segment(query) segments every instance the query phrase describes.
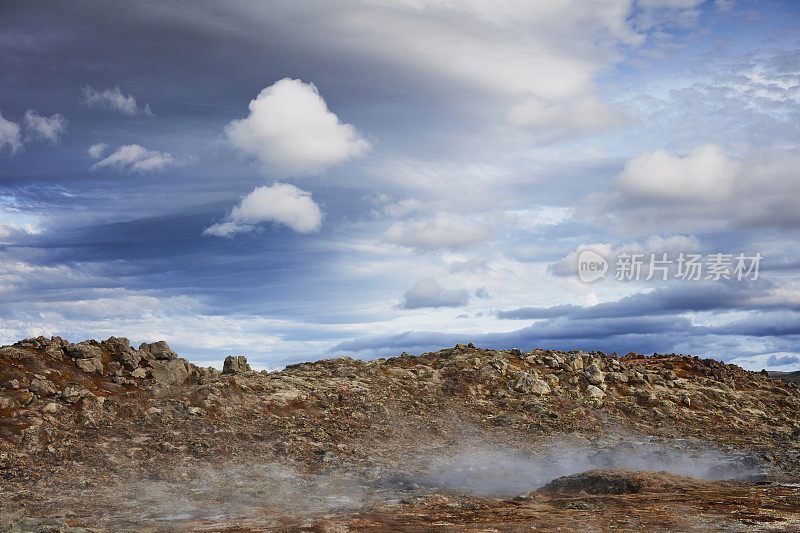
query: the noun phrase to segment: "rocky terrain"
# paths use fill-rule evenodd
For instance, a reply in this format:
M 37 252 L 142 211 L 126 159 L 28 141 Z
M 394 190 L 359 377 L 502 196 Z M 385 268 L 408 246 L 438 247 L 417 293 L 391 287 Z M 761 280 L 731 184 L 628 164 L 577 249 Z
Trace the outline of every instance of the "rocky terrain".
M 132 348 L 124 337 L 77 343 L 39 336 L 0 349 L 0 529 L 12 531 L 381 531 L 656 530 L 800 531 L 800 390 L 797 385 L 712 360 L 673 354 L 646 356 L 547 350 L 490 350 L 464 344 L 437 352 L 366 361 L 344 358 L 292 365 L 279 372 L 254 372 L 243 357 L 228 357 L 222 370 L 198 367 L 177 356 L 163 341 Z

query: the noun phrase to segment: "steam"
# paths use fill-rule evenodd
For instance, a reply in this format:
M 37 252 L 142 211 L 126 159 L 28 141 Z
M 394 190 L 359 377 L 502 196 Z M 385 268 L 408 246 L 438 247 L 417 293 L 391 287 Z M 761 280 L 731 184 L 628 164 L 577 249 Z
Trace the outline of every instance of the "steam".
M 568 446 L 558 441 L 538 446 L 534 452 L 492 447 L 472 438 L 468 444 L 411 455 L 394 454 L 376 458 L 368 465 L 341 464 L 313 473 L 304 473 L 300 467 L 272 462 L 258 463 L 253 458 L 214 465 L 187 459 L 184 463 L 163 468 L 151 465 L 144 472 L 146 476 L 88 489 L 61 490 L 42 504 L 51 516 L 85 516 L 84 503 L 89 497 L 93 502 L 93 512 L 103 512 L 91 520 L 115 530 L 154 527 L 161 529 L 192 527 L 196 524 L 242 519 L 256 519 L 270 527 L 305 522 L 311 517 L 329 516 L 393 504 L 405 499 L 452 491 L 473 496 L 510 497 L 539 488 L 555 478 L 596 468 L 664 471 L 709 479 L 749 478 L 761 474 L 763 464 L 752 456 L 733 451 L 728 453 L 702 447 L 696 442 L 625 441 L 608 447 Z
M 417 483 L 428 486 L 452 489 L 472 495 L 506 497 L 537 489 L 556 478 L 598 468 L 661 471 L 711 480 L 732 479 L 749 479 L 763 475 L 762 462 L 750 455 L 739 453 L 725 453 L 715 450 L 682 445 L 645 442 L 625 442 L 605 448 L 546 446 L 534 455 L 513 450 L 494 450 L 471 446 L 461 448 L 451 454 L 430 458 L 427 468 L 428 473 L 414 478 Z

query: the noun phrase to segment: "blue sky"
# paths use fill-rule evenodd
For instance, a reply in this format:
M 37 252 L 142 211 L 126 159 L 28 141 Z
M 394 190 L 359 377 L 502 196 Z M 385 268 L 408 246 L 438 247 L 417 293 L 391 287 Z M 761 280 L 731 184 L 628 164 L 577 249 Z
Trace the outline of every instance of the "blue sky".
M 163 339 L 193 362 L 218 365 L 227 354 L 244 354 L 259 369 L 335 355 L 374 357 L 426 351 L 470 341 L 483 346 L 686 353 L 713 357 L 752 368 L 800 368 L 800 209 L 800 9 L 796 2 L 665 0 L 606 1 L 438 0 L 140 2 L 3 2 L 0 16 L 0 344 L 42 334 L 77 339 L 126 336 L 137 342 Z M 762 254 L 758 279 L 702 280 L 616 280 L 613 272 L 620 253 Z M 608 275 L 589 284 L 578 279 L 577 257 L 588 248 L 610 260 Z

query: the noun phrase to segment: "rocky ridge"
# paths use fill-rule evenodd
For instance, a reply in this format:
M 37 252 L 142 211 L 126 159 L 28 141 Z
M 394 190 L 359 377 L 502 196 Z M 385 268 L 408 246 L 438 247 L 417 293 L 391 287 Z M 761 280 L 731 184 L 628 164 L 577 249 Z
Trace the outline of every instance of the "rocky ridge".
M 363 361 L 346 357 L 291 365 L 278 372 L 253 372 L 243 357 L 227 357 L 223 370 L 197 367 L 176 355 L 163 340 L 133 349 L 125 338 L 70 343 L 60 338 L 38 337 L 0 348 L 0 477 L 8 489 L 0 494 L 5 506 L 22 506 L 34 514 L 47 515 L 46 506 L 17 500 L 24 492 L 104 486 L 144 475 L 170 481 L 189 465 L 218 465 L 224 462 L 270 461 L 291 464 L 301 472 L 325 472 L 344 468 L 388 477 L 401 471 L 409 477 L 426 468 L 421 452 L 450 449 L 469 436 L 480 435 L 481 441 L 534 454 L 555 439 L 604 451 L 625 440 L 652 439 L 709 446 L 737 453 L 739 462 L 774 476 L 796 476 L 800 469 L 800 392 L 798 386 L 710 359 L 671 354 L 647 356 L 536 349 L 531 351 L 482 349 L 470 344 L 429 353 Z

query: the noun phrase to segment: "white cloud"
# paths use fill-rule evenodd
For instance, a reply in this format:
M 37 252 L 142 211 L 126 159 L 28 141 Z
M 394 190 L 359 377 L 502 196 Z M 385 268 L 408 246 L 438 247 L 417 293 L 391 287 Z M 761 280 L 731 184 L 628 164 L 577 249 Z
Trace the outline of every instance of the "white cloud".
M 612 183 L 608 192 L 596 205 L 596 216 L 604 223 L 617 221 L 629 236 L 663 232 L 692 233 L 715 231 L 733 227 L 748 228 L 771 227 L 800 229 L 800 213 L 797 209 L 795 200 L 800 194 L 800 152 L 797 148 L 754 150 L 734 158 L 727 156 L 721 147 L 711 144 L 697 147 L 684 157 L 674 156 L 662 150 L 646 153 L 629 161 L 624 170 Z
M 12 153 L 22 149 L 22 141 L 20 133 L 20 126 L 16 123 L 3 118 L 0 112 L 0 150 L 7 146 Z
M 97 90 L 88 86 L 83 89 L 84 99 L 84 104 L 88 106 L 112 111 L 116 111 L 128 116 L 143 115 L 152 116 L 153 114 L 149 105 L 145 103 L 143 107 L 139 107 L 135 98 L 129 95 L 124 95 L 119 87 L 113 89 Z
M 508 120 L 512 125 L 551 137 L 557 137 L 567 134 L 577 134 L 594 132 L 624 123 L 624 115 L 593 95 L 587 95 L 564 101 L 549 102 L 542 98 L 532 95 L 516 106 L 509 112 Z
M 417 309 L 429 307 L 458 307 L 466 305 L 469 300 L 469 292 L 465 289 L 458 290 L 450 289 L 445 289 L 439 286 L 434 278 L 428 278 L 420 281 L 404 294 L 400 307 L 403 309 Z
M 362 138 L 353 125 L 341 123 L 336 115 L 329 111 L 326 103 L 314 85 L 297 80 L 285 78 L 262 90 L 249 105 L 250 113 L 247 118 L 233 121 L 225 128 L 231 144 L 243 152 L 256 157 L 262 162 L 273 166 L 282 172 L 290 174 L 305 174 L 321 172 L 327 167 L 364 154 L 370 149 L 370 144 Z
M 628 162 L 624 170 L 617 178 L 617 183 L 624 195 L 636 199 L 660 201 L 703 202 L 727 197 L 731 192 L 739 171 L 738 164 L 726 156 L 723 148 L 714 144 L 706 144 L 698 147 L 684 157 L 674 156 L 662 150 L 646 153 Z
M 67 123 L 66 119 L 61 115 L 57 113 L 49 117 L 45 117 L 40 115 L 33 110 L 28 110 L 25 115 L 24 120 L 26 135 L 26 140 L 40 140 L 49 142 L 55 145 L 59 140 L 61 135 L 65 132 Z
M 175 157 L 168 153 L 146 149 L 138 144 L 122 146 L 108 156 L 93 164 L 91 168 L 93 170 L 104 167 L 112 167 L 139 172 L 154 171 L 163 170 L 165 167 L 179 163 Z M 90 154 L 102 154 L 105 148 L 101 149 L 97 147 L 102 145 L 94 145 L 88 149 Z
M 395 222 L 386 232 L 383 239 L 387 242 L 421 250 L 448 249 L 457 249 L 466 248 L 483 242 L 490 237 L 490 232 L 487 227 L 471 222 L 460 216 L 445 213 L 441 213 L 431 218 L 416 220 Z
M 202 234 L 223 237 L 230 237 L 238 233 L 250 232 L 256 229 L 258 224 L 266 222 L 272 222 L 284 225 L 299 233 L 308 233 L 316 231 L 321 227 L 323 214 L 319 206 L 312 198 L 310 193 L 289 184 L 276 183 L 271 186 L 258 187 L 254 191 L 242 198 L 237 206 L 235 206 L 224 222 L 215 224 L 205 229 Z
M 92 159 L 97 159 L 101 158 L 106 151 L 108 147 L 108 145 L 104 143 L 99 143 L 90 146 L 90 147 L 87 151 L 89 155 Z

